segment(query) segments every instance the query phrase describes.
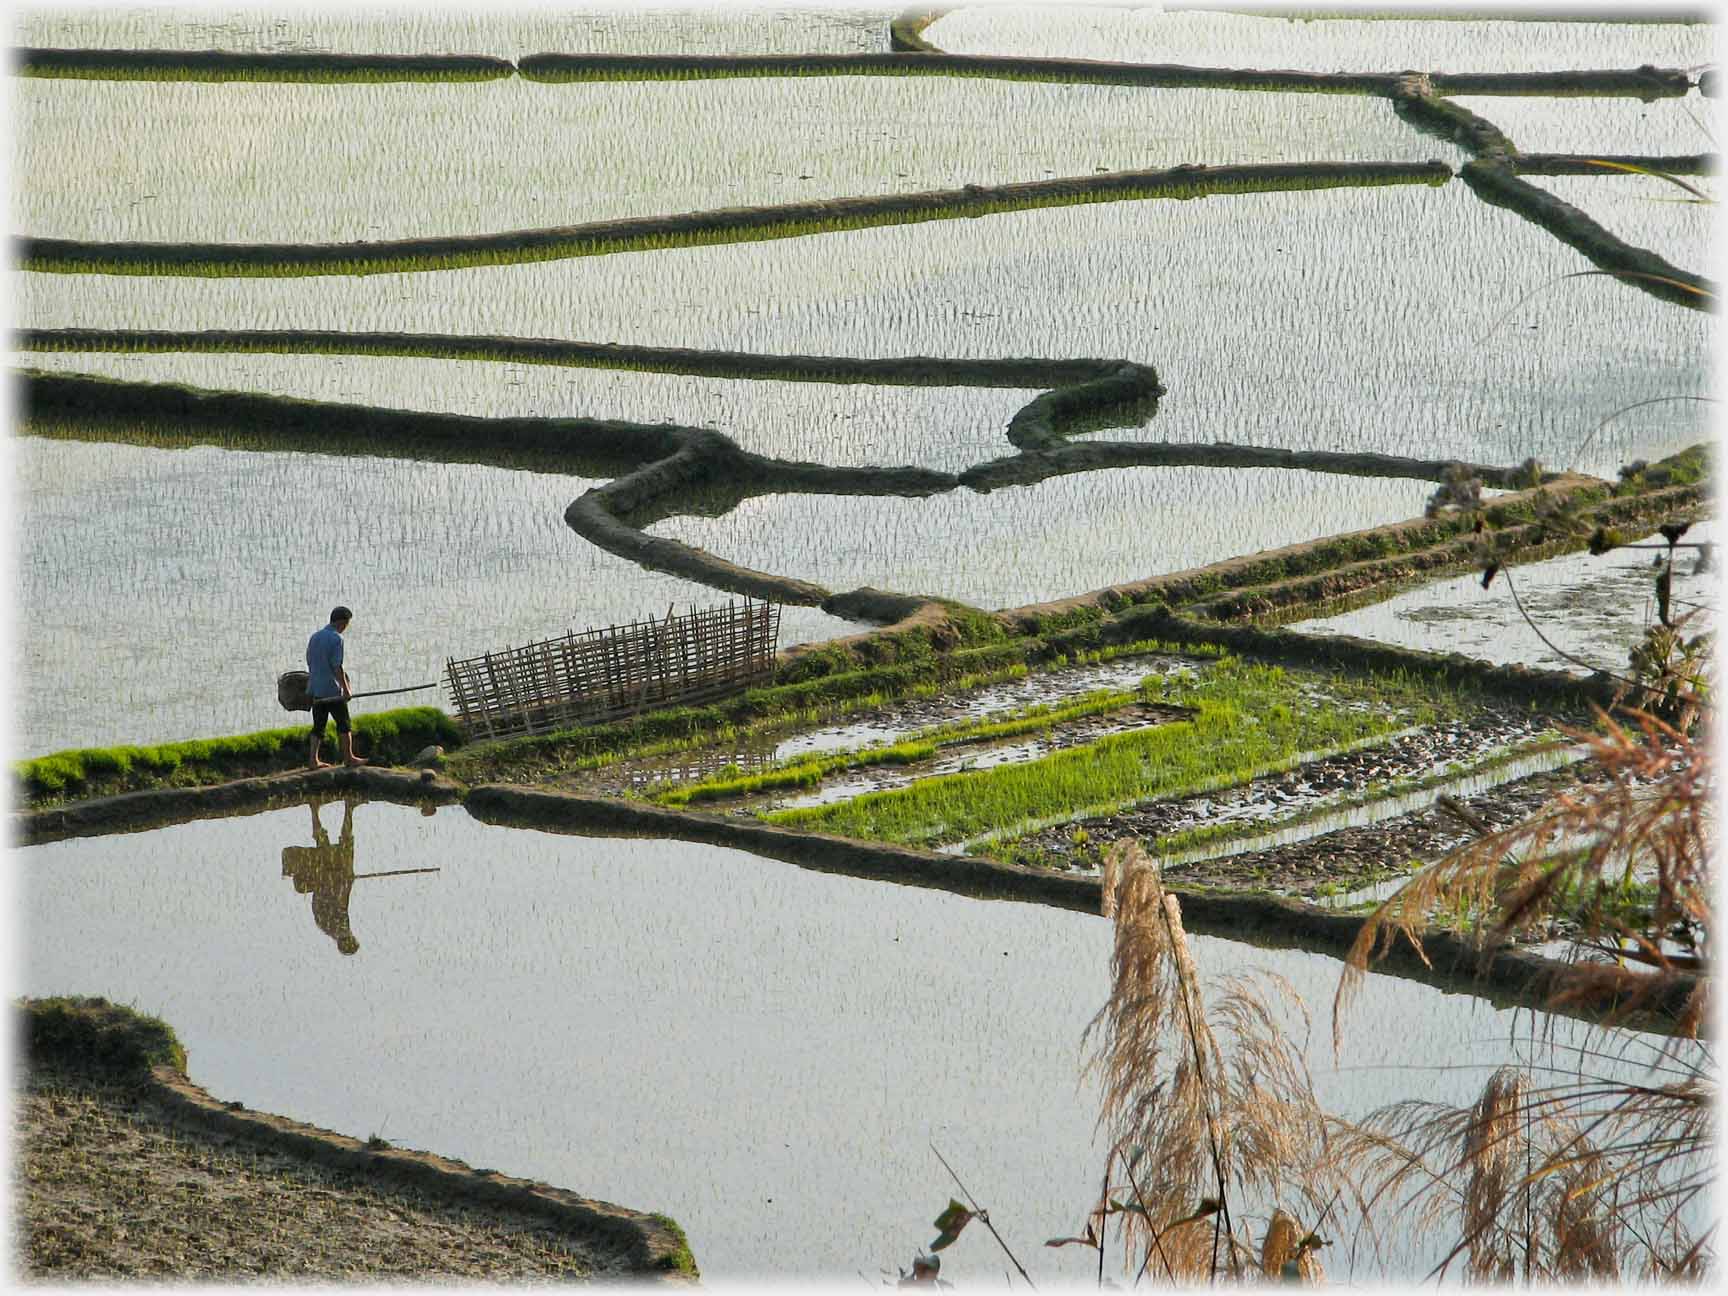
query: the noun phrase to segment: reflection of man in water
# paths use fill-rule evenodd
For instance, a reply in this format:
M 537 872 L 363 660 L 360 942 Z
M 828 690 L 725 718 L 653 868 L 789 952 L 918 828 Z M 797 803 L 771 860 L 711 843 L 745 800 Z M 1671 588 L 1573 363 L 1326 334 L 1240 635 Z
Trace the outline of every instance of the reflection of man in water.
M 350 955 L 358 950 L 358 942 L 350 930 L 348 912 L 350 893 L 355 879 L 352 834 L 354 801 L 350 798 L 343 799 L 343 819 L 338 844 L 331 843 L 319 817 L 321 799 L 310 800 L 315 842 L 314 846 L 285 846 L 282 852 L 282 875 L 292 879 L 297 893 L 312 892 L 312 914 L 319 929 L 333 938 L 342 955 Z

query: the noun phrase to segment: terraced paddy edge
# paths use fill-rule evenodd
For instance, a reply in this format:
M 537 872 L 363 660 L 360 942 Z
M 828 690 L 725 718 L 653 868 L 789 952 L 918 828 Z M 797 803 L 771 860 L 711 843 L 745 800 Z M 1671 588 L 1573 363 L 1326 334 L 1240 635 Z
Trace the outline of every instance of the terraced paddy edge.
M 539 418 L 491 418 L 202 389 L 175 384 L 141 383 L 89 375 L 14 370 L 21 427 L 32 434 L 91 440 L 132 440 L 149 431 L 155 443 L 206 444 L 214 440 L 240 448 L 311 450 L 480 464 L 589 476 L 612 476 L 675 454 L 684 445 L 680 430 L 664 424 L 636 424 L 610 420 Z
M 1361 560 L 1257 584 L 1247 584 L 1187 606 L 1189 614 L 1219 621 L 1286 621 L 1318 614 L 1321 610 L 1365 605 L 1389 596 L 1417 581 L 1461 573 L 1482 566 L 1480 554 L 1468 538 L 1460 538 L 1382 558 Z M 1643 528 L 1642 535 L 1654 530 L 1657 523 L 1697 510 L 1710 498 L 1707 486 L 1688 484 L 1625 498 L 1612 498 L 1586 506 L 1579 513 L 1580 531 L 1557 531 L 1540 521 L 1513 523 L 1495 533 L 1496 543 L 1521 564 L 1587 549 L 1586 535 L 1590 528 Z
M 304 724 L 232 736 L 189 740 L 145 746 L 119 746 L 65 750 L 13 765 L 27 796 L 56 796 L 134 780 L 150 784 L 207 783 L 305 763 L 309 730 Z M 452 720 L 437 708 L 422 705 L 356 716 L 353 725 L 356 739 L 373 758 L 386 762 L 405 762 L 428 747 L 459 744 L 462 735 Z M 326 738 L 326 750 L 335 751 Z
M 814 833 L 753 820 L 505 784 L 486 784 L 466 789 L 436 776 L 375 769 L 336 769 L 294 772 L 211 787 L 130 794 L 14 817 L 20 845 L 33 845 L 74 836 L 149 829 L 196 819 L 275 810 L 314 793 L 345 793 L 403 804 L 459 804 L 484 823 L 582 835 L 663 838 L 729 847 L 819 871 L 937 889 L 975 898 L 1017 900 L 1097 914 L 1102 894 L 1098 878 L 920 849 Z M 1377 969 L 1447 988 L 1488 995 L 1496 1004 L 1539 1005 L 1548 980 L 1562 965 L 1527 951 L 1509 947 L 1484 951 L 1457 934 L 1435 929 L 1423 937 L 1428 961 L 1406 945 L 1395 945 Z M 1261 894 L 1182 891 L 1185 921 L 1195 930 L 1286 948 L 1319 948 L 1341 954 L 1351 948 L 1364 919 L 1301 901 Z M 1612 1007 L 1603 1002 L 1577 1006 L 1581 1016 Z M 1676 1013 L 1685 999 L 1681 992 L 1663 1010 Z
M 1650 171 L 1673 175 L 1712 175 L 1722 170 L 1721 155 L 1717 153 L 1682 155 L 1640 155 L 1604 153 L 1586 156 L 1573 154 L 1531 153 L 1521 152 L 1507 161 L 1515 174 L 1562 176 L 1582 175 L 1603 176 L 1629 173 L 1618 169 L 1625 168 L 1635 171 Z
M 482 823 L 560 833 L 666 838 L 728 847 L 822 872 L 935 888 L 983 899 L 1020 900 L 1097 914 L 1103 898 L 1099 879 L 1024 867 L 973 856 L 958 856 L 798 831 L 758 822 L 552 791 L 489 783 L 470 790 L 463 804 Z M 1568 965 L 1513 947 L 1484 950 L 1460 935 L 1436 929 L 1423 936 L 1427 962 L 1408 945 L 1393 945 L 1375 970 L 1488 997 L 1499 1006 L 1541 1004 L 1549 981 Z M 1260 894 L 1222 894 L 1176 889 L 1188 930 L 1284 948 L 1347 953 L 1365 920 L 1300 901 Z M 1691 985 L 1662 1004 L 1661 1012 L 1678 1016 Z M 1603 1001 L 1581 1007 L 1581 1017 L 1613 1007 Z
M 20 269 L 39 272 L 228 277 L 282 277 L 427 272 L 490 265 L 511 265 L 587 256 L 787 238 L 946 219 L 968 219 L 1008 212 L 1099 202 L 1152 199 L 1186 200 L 1220 195 L 1399 184 L 1443 184 L 1454 174 L 1443 162 L 1421 163 L 1318 163 L 1179 167 L 905 194 L 855 197 L 594 222 L 573 226 L 502 233 L 331 244 L 238 244 L 97 242 L 20 236 L 12 243 Z
M 21 405 L 28 428 L 78 436 L 77 425 L 146 419 L 198 426 L 246 426 L 252 439 L 268 428 L 289 438 L 290 448 L 344 447 L 347 434 L 364 433 L 372 454 L 395 447 L 422 459 L 451 446 L 454 459 L 615 477 L 573 500 L 565 511 L 566 523 L 583 538 L 618 557 L 730 592 L 839 613 L 834 592 L 811 582 L 746 568 L 676 540 L 649 535 L 645 528 L 671 515 L 721 515 L 749 497 L 780 493 L 925 496 L 967 485 L 980 490 L 1062 474 L 1126 465 L 1264 466 L 1439 480 L 1454 465 L 1374 454 L 1275 450 L 1252 447 L 1094 442 L 1069 446 L 1067 436 L 1142 418 L 1164 391 L 1154 369 L 1127 361 L 1057 361 L 1041 374 L 1042 361 L 970 362 L 948 372 L 945 362 L 919 357 L 874 363 L 824 357 L 773 357 L 710 352 L 701 363 L 744 371 L 866 373 L 879 382 L 901 373 L 916 382 L 981 373 L 993 383 L 1074 380 L 1034 399 L 1009 423 L 1008 439 L 1027 448 L 957 476 L 918 468 L 844 468 L 770 459 L 744 451 L 722 433 L 705 429 L 592 420 L 485 419 L 344 405 L 35 371 L 23 372 Z M 400 348 L 401 355 L 467 346 L 461 338 L 359 335 L 355 348 Z M 607 358 L 606 349 L 534 339 L 491 339 L 479 345 L 556 357 L 568 345 L 595 362 Z M 45 346 L 127 345 L 138 336 L 81 333 L 48 337 Z M 1523 470 L 1470 464 L 1469 470 L 1489 484 L 1515 485 Z M 183 335 L 146 335 L 141 345 L 176 346 Z M 317 347 L 347 345 L 330 334 L 310 339 Z M 682 363 L 682 357 L 658 353 L 645 357 L 657 364 Z M 278 334 L 260 340 L 267 347 L 290 345 Z
M 15 1011 L 15 1027 L 31 1060 L 103 1072 L 136 1085 L 143 1098 L 168 1114 L 171 1124 L 211 1133 L 241 1145 L 288 1153 L 297 1159 L 342 1170 L 379 1186 L 400 1186 L 548 1223 L 576 1244 L 600 1245 L 624 1254 L 635 1277 L 690 1280 L 698 1273 L 682 1231 L 669 1219 L 589 1198 L 546 1184 L 481 1170 L 434 1153 L 374 1145 L 281 1116 L 253 1111 L 214 1099 L 186 1074 L 186 1054 L 168 1025 L 98 999 L 56 998 L 23 1001 Z
M 1090 592 L 997 613 L 1008 634 L 1042 633 L 1138 605 L 1160 603 L 1220 622 L 1327 603 L 1349 594 L 1365 598 L 1417 577 L 1465 570 L 1477 563 L 1473 521 L 1460 515 L 1407 520 L 1225 560 L 1205 567 L 1115 584 Z M 1641 488 L 1616 497 L 1602 480 L 1576 475 L 1500 497 L 1482 509 L 1482 516 L 1514 561 L 1586 548 L 1588 528 L 1599 524 L 1630 526 L 1697 508 L 1708 498 L 1709 486 L 1697 476 L 1703 453 L 1701 446 L 1665 461 L 1684 477 L 1678 485 Z M 1579 527 L 1575 532 L 1550 525 L 1535 510 L 1539 507 L 1576 507 Z
M 1398 74 L 1240 69 L 1040 57 L 948 54 L 922 38 L 934 15 L 903 15 L 890 23 L 891 51 L 846 54 L 654 55 L 540 53 L 518 61 L 475 55 L 420 55 L 406 56 L 170 50 L 114 50 L 25 47 L 12 51 L 17 75 L 54 78 L 343 83 L 492 80 L 519 74 L 526 79 L 545 82 L 708 79 L 722 77 L 860 76 L 865 75 L 974 77 L 1041 82 L 1183 88 L 1389 94 Z M 1433 73 L 1437 88 L 1452 94 L 1628 96 L 1647 100 L 1684 95 L 1694 83 L 1685 71 L 1644 66 L 1634 69 L 1601 69 L 1527 73 Z
M 569 365 L 743 379 L 919 386 L 1051 387 L 1013 416 L 1006 439 L 1023 453 L 974 467 L 959 475 L 959 483 L 980 490 L 1034 482 L 1055 474 L 1124 466 L 1273 467 L 1438 481 L 1457 463 L 1365 452 L 1304 451 L 1226 444 L 1068 442 L 1079 433 L 1123 425 L 1152 413 L 1165 390 L 1152 366 L 1128 360 L 1082 359 L 956 360 L 921 356 L 873 359 L 835 356 L 787 355 L 597 344 L 538 338 L 317 331 L 178 331 L 56 329 L 18 331 L 14 344 L 17 350 L 46 352 L 343 354 Z M 1523 485 L 1521 469 L 1466 463 L 1463 468 L 1491 487 Z M 124 388 L 92 389 L 83 399 L 93 408 L 106 396 L 118 404 L 126 399 Z
M 1624 242 L 1577 208 L 1518 177 L 1514 168 L 1495 159 L 1481 158 L 1465 164 L 1461 174 L 1466 184 L 1485 202 L 1508 209 L 1548 231 L 1586 257 L 1593 265 L 1660 299 L 1700 311 L 1711 311 L 1716 292 L 1713 281 L 1675 266 L 1657 254 Z
M 72 79 L 288 82 L 313 84 L 483 81 L 511 77 L 517 72 L 510 60 L 480 55 L 363 55 L 332 53 L 198 51 L 182 50 L 117 50 L 22 47 L 13 50 L 13 71 L 19 76 Z
M 673 80 L 736 76 L 904 75 L 963 76 L 1079 84 L 1390 95 L 1400 74 L 1355 72 L 1322 73 L 995 55 L 961 55 L 941 52 L 919 39 L 929 51 L 823 55 L 602 55 L 538 54 L 522 58 L 516 66 L 523 78 L 536 81 Z M 1685 95 L 1695 82 L 1684 70 L 1643 67 L 1534 73 L 1432 73 L 1437 88 L 1451 94 L 1608 95 L 1650 99 Z
M 1164 393 L 1154 369 L 1128 360 L 1072 358 L 955 359 L 920 356 L 880 358 L 752 353 L 501 336 L 349 332 L 320 330 L 196 331 L 75 329 L 25 329 L 14 332 L 13 347 L 21 351 L 97 353 L 245 353 L 361 355 L 545 364 L 737 379 L 904 386 L 1067 387 L 1130 372 L 1140 380 L 1140 395 Z
M 1461 178 L 1480 200 L 1509 210 L 1549 232 L 1581 254 L 1601 270 L 1659 299 L 1698 310 L 1709 310 L 1716 292 L 1711 281 L 1675 266 L 1657 254 L 1619 239 L 1582 211 L 1520 178 L 1520 154 L 1513 142 L 1491 122 L 1444 97 L 1434 78 L 1414 73 L 1401 79 L 1393 96 L 1394 110 L 1421 128 L 1459 145 L 1476 156 L 1461 169 Z M 1550 154 L 1539 168 L 1527 168 L 1531 173 L 1558 174 L 1587 173 L 1592 165 L 1587 158 L 1573 161 L 1582 171 L 1567 170 Z

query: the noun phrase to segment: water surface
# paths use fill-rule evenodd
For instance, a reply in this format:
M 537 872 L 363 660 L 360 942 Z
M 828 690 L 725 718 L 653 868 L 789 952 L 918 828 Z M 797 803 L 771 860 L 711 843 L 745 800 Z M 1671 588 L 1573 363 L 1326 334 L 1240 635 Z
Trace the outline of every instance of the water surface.
M 954 1187 L 928 1149 L 933 1141 L 977 1194 L 1037 1281 L 1087 1281 L 1090 1256 L 1038 1244 L 1076 1231 L 1097 1187 L 1096 1091 L 1079 1079 L 1080 1033 L 1106 995 L 1111 926 L 1100 917 L 817 874 L 733 851 L 673 842 L 571 838 L 483 826 L 461 811 L 360 804 L 347 828 L 335 804 L 276 812 L 18 850 L 22 993 L 94 993 L 168 1019 L 189 1049 L 191 1076 L 218 1098 L 552 1182 L 600 1198 L 671 1214 L 685 1227 L 705 1277 L 874 1275 L 921 1250 Z M 1323 1011 L 1309 1054 L 1325 1104 L 1345 1115 L 1413 1094 L 1464 1101 L 1532 1026 L 1477 999 L 1376 976 L 1366 988 L 1340 1059 L 1329 1057 Z M 1262 965 L 1289 977 L 1317 1010 L 1329 1002 L 1339 965 L 1330 958 L 1195 939 L 1202 975 Z M 965 1237 L 943 1260 L 951 1281 L 996 1284 L 1002 1259 L 983 1234 Z M 1370 1029 L 1392 1020 L 1423 1023 L 1420 1032 Z M 1327 1255 L 1331 1273 L 1349 1276 L 1344 1255 Z
M 1511 568 L 1511 583 L 1528 616 L 1522 615 L 1504 576 L 1484 591 L 1478 573 L 1435 582 L 1354 611 L 1293 624 L 1292 628 L 1312 633 L 1348 634 L 1430 651 L 1457 652 L 1491 661 L 1583 673 L 1595 670 L 1626 674 L 1628 653 L 1658 618 L 1652 561 L 1659 553 L 1621 548 L 1595 558 L 1583 552 Z M 1697 573 L 1697 554 L 1681 551 L 1673 581 L 1673 616 L 1701 608 L 1683 630 L 1688 637 L 1702 632 L 1710 623 L 1720 579 L 1715 570 Z M 1685 542 L 1713 539 L 1718 532 L 1713 519 L 1704 519 L 1686 533 Z M 1642 543 L 1663 543 L 1658 535 Z

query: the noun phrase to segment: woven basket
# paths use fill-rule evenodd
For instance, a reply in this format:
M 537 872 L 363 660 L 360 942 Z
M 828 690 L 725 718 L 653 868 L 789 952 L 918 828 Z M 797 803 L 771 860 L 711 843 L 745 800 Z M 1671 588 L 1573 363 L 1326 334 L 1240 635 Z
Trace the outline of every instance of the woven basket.
M 312 700 L 309 690 L 309 673 L 301 670 L 287 671 L 278 677 L 277 694 L 279 703 L 285 711 L 311 711 Z

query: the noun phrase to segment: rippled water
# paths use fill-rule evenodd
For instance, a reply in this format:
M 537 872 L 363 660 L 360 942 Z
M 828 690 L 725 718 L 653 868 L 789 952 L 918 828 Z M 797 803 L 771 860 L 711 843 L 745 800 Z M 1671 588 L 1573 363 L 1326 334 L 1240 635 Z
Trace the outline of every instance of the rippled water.
M 729 850 L 673 842 L 558 837 L 481 825 L 461 811 L 360 804 L 347 826 L 334 803 L 319 813 L 324 852 L 309 807 L 15 851 L 22 936 L 19 991 L 100 994 L 169 1020 L 189 1050 L 191 1076 L 220 1099 L 554 1183 L 679 1220 L 708 1279 L 867 1274 L 907 1264 L 954 1189 L 928 1145 L 952 1162 L 1038 1281 L 1087 1281 L 1096 1261 L 1040 1242 L 1077 1231 L 1096 1190 L 1102 1152 L 1093 1140 L 1097 1092 L 1080 1078 L 1080 1032 L 1107 995 L 1111 926 L 1099 917 L 823 875 Z M 1291 979 L 1317 1014 L 1309 1055 L 1324 1104 L 1345 1116 L 1409 1095 L 1464 1101 L 1543 1024 L 1397 978 L 1371 977 L 1336 1061 L 1325 1042 L 1336 960 L 1195 937 L 1202 976 L 1261 965 Z M 997 1283 L 1002 1258 L 981 1232 L 944 1254 L 944 1275 L 963 1284 Z M 1397 1256 L 1395 1273 L 1420 1274 L 1438 1241 Z M 1333 1277 L 1350 1277 L 1348 1256 L 1338 1247 L 1325 1258 Z M 1374 1030 L 1390 1021 L 1422 1024 L 1420 1030 Z
M 1542 71 L 1576 68 L 1633 67 L 1646 62 L 1662 66 L 1693 66 L 1711 60 L 1713 35 L 1709 25 L 1608 24 L 1598 21 L 1570 21 L 1558 10 L 1546 6 L 1524 19 L 1416 20 L 1393 17 L 1355 18 L 1333 10 L 1327 19 L 1146 7 L 1072 7 L 993 4 L 958 8 L 925 30 L 925 39 L 950 52 L 1030 55 L 1252 68 L 1371 72 L 1415 69 L 1456 72 Z
M 1708 426 L 1705 395 L 1714 322 L 1603 278 L 1565 279 L 1589 264 L 1554 238 L 1457 184 L 1092 205 L 767 242 L 437 274 L 257 281 L 11 274 L 17 324 L 36 327 L 293 328 L 495 333 L 666 346 L 849 355 L 1118 357 L 1154 365 L 1169 390 L 1154 418 L 1102 437 L 1376 451 L 1507 464 L 1535 457 L 1600 473 L 1698 441 Z M 136 235 L 369 237 L 422 220 L 427 191 L 366 160 L 383 157 L 433 189 L 441 229 L 526 222 L 534 199 L 648 211 L 1138 165 L 1348 156 L 1463 158 L 1367 98 L 821 77 L 805 81 L 572 86 L 219 87 L 20 80 L 19 225 L 37 235 L 104 229 Z M 43 698 L 90 694 L 50 736 L 40 702 L 26 706 L 26 747 L 197 733 L 256 713 L 160 699 L 154 643 L 173 642 L 179 602 L 238 676 L 268 678 L 297 659 L 305 614 L 277 571 L 295 567 L 318 606 L 364 598 L 384 624 L 413 626 L 370 662 L 410 663 L 557 632 L 577 607 L 601 624 L 704 599 L 706 592 L 598 555 L 561 529 L 558 514 L 585 481 L 507 485 L 482 471 L 406 466 L 397 485 L 283 477 L 261 503 L 247 455 L 228 459 L 219 503 L 206 454 L 188 466 L 126 450 L 142 502 L 92 508 L 61 489 L 88 476 L 78 450 L 29 448 L 20 502 L 25 673 Z M 1297 475 L 1134 469 L 997 492 L 911 500 L 760 498 L 724 520 L 669 520 L 662 528 L 750 565 L 820 581 L 950 593 L 991 607 L 1073 593 L 1250 549 L 1420 512 L 1421 486 Z M 341 358 L 24 356 L 24 363 L 480 414 L 546 413 L 716 425 L 760 452 L 833 463 L 915 463 L 951 468 L 1001 452 L 1000 432 L 1024 393 L 767 384 L 501 365 Z M 953 48 L 1025 51 L 1269 64 L 1361 67 L 1694 64 L 1704 28 L 1562 23 L 1306 23 L 1092 8 L 1024 24 L 1015 9 L 950 13 L 933 30 Z M 29 42 L 185 45 L 389 47 L 376 23 L 323 16 L 165 15 L 150 40 L 142 17 L 31 17 Z M 1705 265 L 1701 211 L 1651 200 L 1647 178 L 1543 179 L 1543 185 L 1690 268 Z M 1619 138 L 1636 121 L 1652 149 L 1692 151 L 1708 107 L 1694 95 L 1682 102 L 1493 100 L 1481 106 Z M 744 10 L 692 19 L 688 48 L 852 48 L 863 38 L 855 17 L 775 18 Z M 515 53 L 560 46 L 534 17 L 496 27 L 453 16 L 405 26 L 397 48 Z M 125 595 L 126 621 L 104 615 L 104 569 L 173 546 L 188 582 Z M 111 167 L 65 167 L 66 146 L 104 102 L 158 128 L 113 133 Z M 569 48 L 657 48 L 648 17 L 571 19 Z M 233 141 L 222 204 L 178 150 L 193 124 Z M 289 562 L 301 540 L 251 524 L 261 510 L 285 524 L 308 499 L 333 553 Z M 430 478 L 486 518 L 419 508 L 409 496 Z M 788 641 L 844 633 L 843 622 L 788 610 Z M 149 493 L 178 479 L 203 482 L 185 517 Z M 666 125 L 615 154 L 613 134 L 640 116 Z M 502 612 L 488 622 L 455 605 L 468 586 Z M 774 164 L 739 168 L 732 145 L 772 151 Z M 120 690 L 80 675 L 85 661 L 119 672 Z M 605 130 L 558 130 L 596 106 Z M 299 106 L 307 130 L 279 131 L 286 104 Z M 301 139 L 344 142 L 300 157 Z
M 18 224 L 36 236 L 76 239 L 235 242 L 334 242 L 497 232 L 719 208 L 1005 183 L 1197 162 L 1420 161 L 1451 150 L 1399 123 L 1385 102 L 1357 96 L 1255 96 L 1220 114 L 1217 92 L 1036 84 L 966 78 L 823 77 L 671 82 L 550 84 L 514 79 L 475 84 L 281 85 L 22 79 L 17 83 L 14 174 L 29 178 L 18 194 Z M 91 119 L 151 122 L 151 132 L 90 130 Z M 101 175 L 101 197 L 92 202 L 90 176 Z M 76 169 L 57 165 L 73 151 L 82 159 Z M 1005 119 L 1021 124 L 1013 133 L 993 129 Z M 211 203 L 211 186 L 221 186 L 226 201 Z
M 30 511 L 16 545 L 15 695 L 22 701 L 12 739 L 20 756 L 88 745 L 160 742 L 306 724 L 305 714 L 283 712 L 274 700 L 277 674 L 304 667 L 305 641 L 339 601 L 355 610 L 345 652 L 356 692 L 439 681 L 437 691 L 355 702 L 356 713 L 402 705 L 447 705 L 441 678 L 446 661 L 586 628 L 629 621 L 648 611 L 722 604 L 726 597 L 695 583 L 641 569 L 583 542 L 563 521 L 564 508 L 593 482 L 573 477 L 401 460 L 229 451 L 208 447 L 178 450 L 20 438 L 13 447 L 19 490 Z M 858 628 L 812 609 L 786 608 L 782 617 L 782 643 L 832 637 Z
M 821 5 L 802 8 L 616 4 L 591 6 L 588 12 L 557 6 L 525 6 L 471 11 L 404 9 L 400 7 L 307 5 L 293 11 L 217 6 L 151 6 L 25 10 L 17 16 L 19 45 L 155 49 L 219 49 L 270 52 L 330 51 L 351 53 L 482 54 L 512 59 L 539 52 L 602 53 L 863 52 L 887 48 L 887 21 L 883 14 Z
M 1431 488 L 1420 482 L 1380 480 L 1274 469 L 1134 468 L 1065 476 L 982 494 L 963 490 L 929 498 L 766 496 L 747 501 L 721 519 L 675 518 L 651 528 L 746 566 L 793 572 L 839 590 L 867 584 L 952 598 L 990 609 L 1021 606 L 1160 573 L 1181 571 L 1241 554 L 1418 516 Z
M 1502 575 L 1484 591 L 1478 574 L 1435 582 L 1365 608 L 1294 624 L 1292 628 L 1314 633 L 1350 634 L 1410 647 L 1581 673 L 1597 670 L 1626 673 L 1628 653 L 1657 617 L 1652 551 L 1621 549 L 1596 557 L 1581 553 L 1511 568 L 1511 589 Z M 1685 630 L 1688 636 L 1700 633 L 1712 621 L 1720 579 L 1717 567 L 1697 574 L 1697 554 L 1682 551 L 1673 579 L 1674 616 L 1700 608 Z M 1688 542 L 1716 539 L 1719 530 L 1713 518 L 1695 524 L 1683 539 Z M 1663 544 L 1660 536 L 1650 536 L 1643 543 Z M 1519 612 L 1513 589 L 1529 617 Z

